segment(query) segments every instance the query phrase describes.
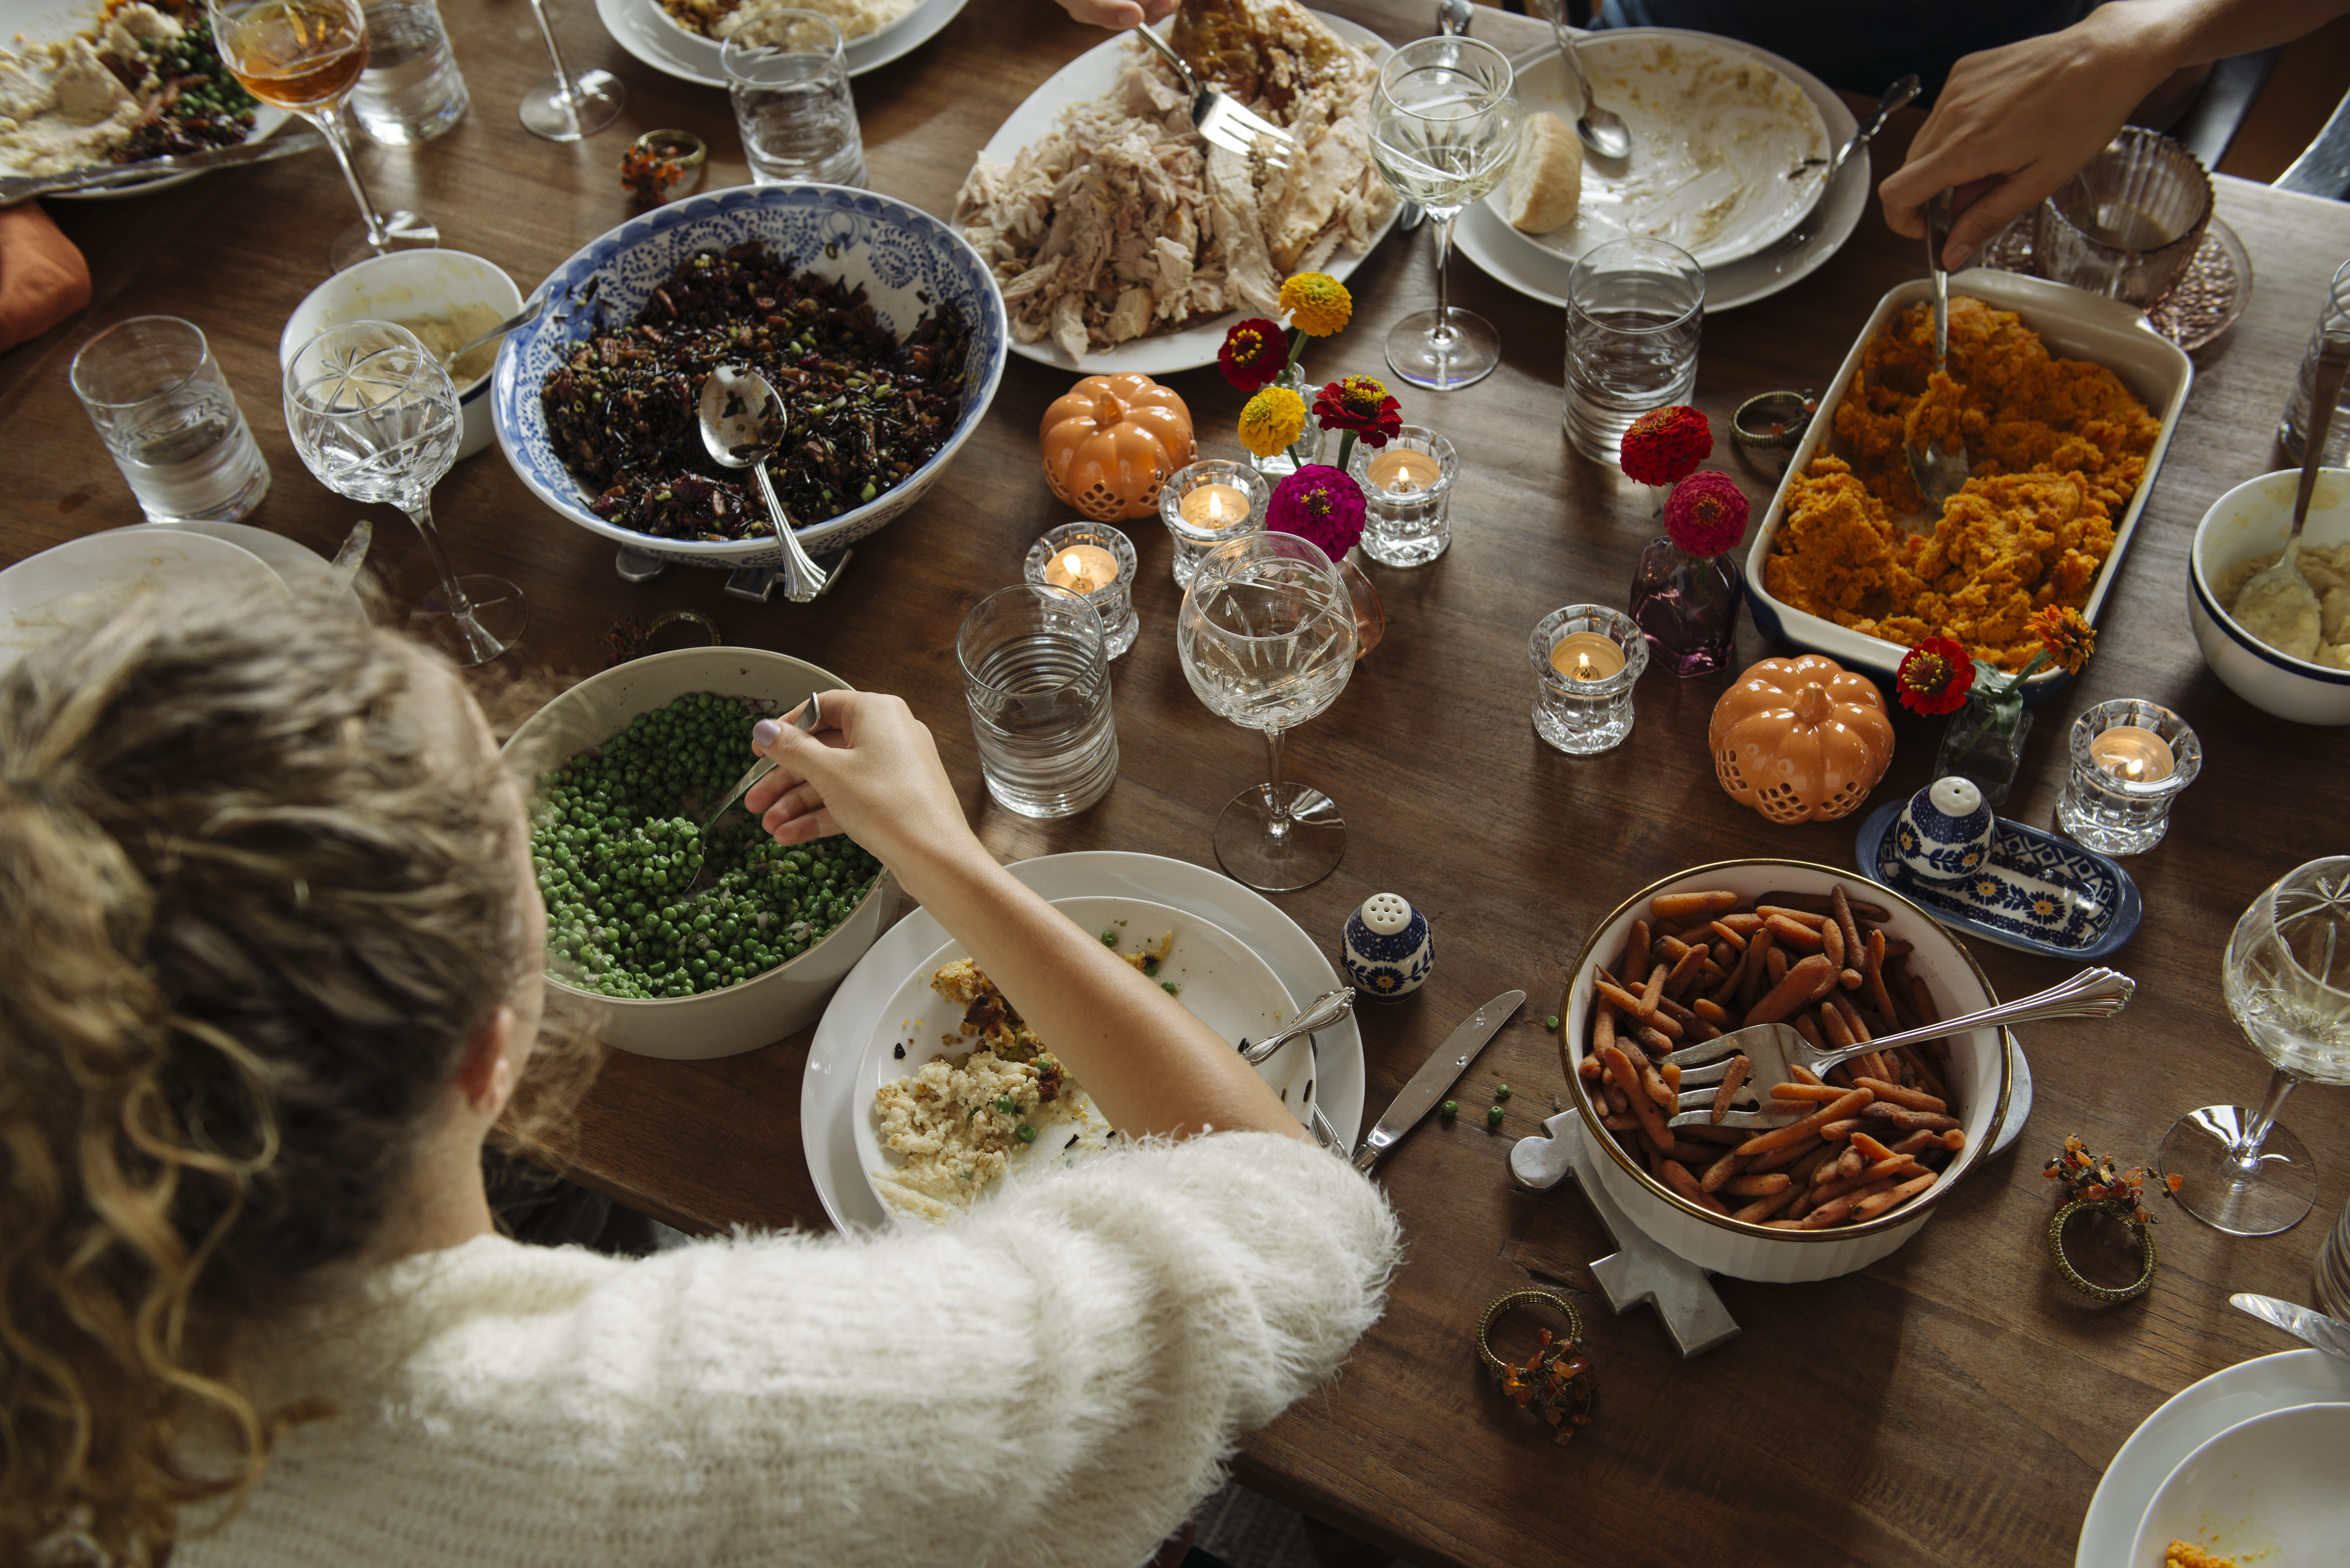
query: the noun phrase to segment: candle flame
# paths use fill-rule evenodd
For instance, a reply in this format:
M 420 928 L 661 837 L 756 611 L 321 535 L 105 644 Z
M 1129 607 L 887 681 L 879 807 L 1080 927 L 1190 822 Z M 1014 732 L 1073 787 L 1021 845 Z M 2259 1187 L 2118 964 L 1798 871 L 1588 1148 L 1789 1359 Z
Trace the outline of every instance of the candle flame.
M 1212 490 L 1208 497 L 1207 520 L 1211 525 L 1221 525 L 1222 515 L 1221 495 Z
M 1588 652 L 1578 653 L 1576 671 L 1572 679 L 1582 681 L 1591 681 L 1598 679 Z

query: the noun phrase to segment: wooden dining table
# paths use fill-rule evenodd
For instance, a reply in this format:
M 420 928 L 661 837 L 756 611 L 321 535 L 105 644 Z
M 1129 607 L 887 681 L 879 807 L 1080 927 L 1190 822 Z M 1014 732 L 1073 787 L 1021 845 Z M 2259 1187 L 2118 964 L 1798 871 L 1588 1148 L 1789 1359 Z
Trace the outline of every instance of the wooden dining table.
M 2292 1343 L 2226 1305 L 2233 1290 L 2312 1300 L 2312 1259 L 2350 1194 L 2350 1093 L 2304 1086 L 2283 1111 L 2320 1166 L 2317 1210 L 2281 1236 L 2238 1240 L 2158 1204 L 2159 1279 L 2137 1303 L 2094 1311 L 2052 1269 L 2043 1233 L 2054 1206 L 2041 1168 L 2071 1134 L 2134 1165 L 2193 1106 L 2258 1102 L 2268 1074 L 2222 1003 L 2220 957 L 2234 919 L 2263 887 L 2303 859 L 2342 850 L 2350 731 L 2292 725 L 2249 707 L 2206 669 L 2188 623 L 2188 548 L 2198 519 L 2231 485 L 2288 464 L 2273 434 L 2331 273 L 2350 249 L 2350 208 L 2220 177 L 2218 213 L 2243 238 L 2256 277 L 2241 320 L 2196 357 L 2196 381 L 2081 674 L 2038 709 L 2007 816 L 2050 826 L 2074 715 L 2106 698 L 2151 698 L 2188 717 L 2205 756 L 2159 846 L 2126 862 L 2144 898 L 2144 923 L 2115 961 L 2141 988 L 2119 1018 L 2023 1029 L 2037 1098 L 2021 1141 L 1953 1189 L 1908 1245 L 1853 1275 L 1804 1285 L 1713 1281 L 1742 1334 L 1686 1361 L 1649 1310 L 1611 1315 L 1587 1269 L 1614 1244 L 1573 1184 L 1537 1193 L 1513 1183 L 1509 1152 L 1561 1103 L 1560 1054 L 1544 1025 L 1585 934 L 1630 893 L 1684 867 L 1748 856 L 1853 866 L 1856 818 L 1783 827 L 1736 804 L 1714 780 L 1705 726 L 1731 677 L 1644 676 L 1629 739 L 1604 755 L 1566 757 L 1534 732 L 1528 630 L 1559 605 L 1626 602 L 1636 556 L 1659 530 L 1654 493 L 1576 453 L 1561 434 L 1563 316 L 1451 260 L 1451 299 L 1499 325 L 1505 360 L 1488 380 L 1443 395 L 1399 386 L 1407 417 L 1449 434 L 1461 459 L 1451 550 L 1420 569 L 1370 567 L 1387 628 L 1334 708 L 1289 737 L 1288 767 L 1338 800 L 1349 838 L 1335 875 L 1274 901 L 1335 961 L 1347 913 L 1374 892 L 1401 893 L 1432 922 L 1439 960 L 1424 990 L 1359 1014 L 1373 1116 L 1469 1010 L 1513 987 L 1532 998 L 1463 1081 L 1461 1117 L 1423 1124 L 1378 1169 L 1409 1239 L 1385 1311 L 1339 1377 L 1243 1442 L 1234 1467 L 1243 1483 L 1415 1563 L 1989 1565 L 2066 1563 L 2099 1476 L 2139 1420 L 2190 1381 Z M 1014 357 L 977 431 L 912 511 L 862 545 L 836 590 L 807 605 L 727 597 L 720 572 L 678 567 L 639 585 L 616 576 L 613 548 L 537 503 L 494 448 L 456 466 L 434 503 L 458 569 L 506 575 L 531 598 L 528 634 L 489 676 L 578 678 L 603 667 L 615 623 L 685 607 L 713 619 L 729 643 L 785 651 L 907 700 L 932 730 L 981 838 L 1004 861 L 1083 850 L 1136 851 L 1213 866 L 1210 829 L 1224 803 L 1264 771 L 1259 737 L 1211 715 L 1181 677 L 1164 530 L 1138 521 L 1139 641 L 1113 666 L 1120 777 L 1099 805 L 1058 822 L 1012 815 L 983 791 L 951 646 L 966 607 L 1013 581 L 1037 534 L 1066 518 L 1040 472 L 1038 421 L 1073 373 Z M 103 326 L 144 312 L 187 317 L 206 331 L 276 474 L 255 523 L 329 555 L 363 514 L 306 472 L 279 417 L 276 341 L 352 209 L 331 161 L 311 155 L 115 201 L 48 203 L 96 279 L 89 311 L 0 358 L 0 565 L 140 515 L 67 382 L 72 352 Z M 548 67 L 524 0 L 443 5 L 473 105 L 454 132 L 416 150 L 361 150 L 376 195 L 436 217 L 446 245 L 494 260 L 526 289 L 631 211 L 617 166 L 631 136 L 671 126 L 708 138 L 712 187 L 748 180 L 725 95 L 647 68 L 607 36 L 588 0 L 551 5 L 571 66 L 614 71 L 629 95 L 617 126 L 570 146 L 527 135 L 515 105 Z M 577 1179 L 686 1231 L 826 1225 L 798 1136 L 806 1031 L 743 1054 L 691 1063 L 615 1054 L 547 1155 Z M 854 82 L 873 187 L 946 216 L 975 150 L 1045 76 L 1102 38 L 1045 0 L 978 0 L 920 49 Z M 1778 295 L 1705 319 L 1695 397 L 1717 429 L 1752 393 L 1825 387 L 1880 295 L 1925 268 L 1873 207 L 1832 261 Z M 1472 1345 L 1487 1302 L 1533 1285 L 1580 1303 L 1601 1389 L 1597 1421 L 1565 1449 L 1488 1385 Z M 1433 243 L 1426 231 L 1391 234 L 1352 277 L 1353 324 L 1307 355 L 1313 376 L 1379 373 L 1388 324 L 1431 303 Z M 1166 378 L 1191 403 L 1204 455 L 1237 456 L 1238 395 L 1209 368 Z M 397 514 L 379 507 L 372 566 L 397 604 L 431 586 L 423 548 Z M 1896 711 L 1897 752 L 1872 805 L 1929 784 L 1941 721 Z M 2071 966 L 1979 942 L 1972 949 L 2002 995 L 2053 984 Z M 1425 5 L 1333 0 L 1330 8 L 1398 41 L 1431 31 Z M 1713 457 L 1762 511 L 1778 474 L 1721 441 Z M 1474 29 L 1516 53 L 1547 42 L 1538 24 L 1481 8 Z M 1920 120 L 1908 112 L 1870 152 L 1882 178 Z M 1495 1081 L 1514 1086 L 1498 1131 L 1481 1114 Z M 1745 626 L 1735 666 L 1775 651 Z

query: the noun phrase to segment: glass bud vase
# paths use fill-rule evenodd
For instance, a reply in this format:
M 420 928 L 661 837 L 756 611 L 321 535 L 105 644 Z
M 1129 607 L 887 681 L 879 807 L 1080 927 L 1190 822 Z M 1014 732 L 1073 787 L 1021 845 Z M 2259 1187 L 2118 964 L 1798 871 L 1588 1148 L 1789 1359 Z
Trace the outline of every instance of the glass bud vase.
M 1628 610 L 1663 666 L 1683 679 L 1724 669 L 1731 658 L 1735 628 L 1743 589 L 1742 572 L 1729 554 L 1699 557 L 1683 551 L 1668 536 L 1659 536 L 1645 548 L 1636 568 Z
M 1273 384 L 1297 393 L 1307 410 L 1305 425 L 1297 440 L 1288 447 L 1268 457 L 1249 456 L 1250 464 L 1274 483 L 1296 471 L 1301 466 L 1320 463 L 1326 433 L 1315 421 L 1311 410 L 1318 387 L 1309 384 L 1301 366 L 1290 365 Z
M 2032 714 L 2022 706 L 2021 691 L 1991 692 L 1986 690 L 1991 679 L 2004 679 L 2004 673 L 1978 667 L 1978 678 L 1960 708 L 1951 713 L 1938 752 L 1934 777 L 1963 776 L 1977 785 L 1987 804 L 1996 808 L 2004 803 L 2018 772 L 2023 743 L 2032 725 Z

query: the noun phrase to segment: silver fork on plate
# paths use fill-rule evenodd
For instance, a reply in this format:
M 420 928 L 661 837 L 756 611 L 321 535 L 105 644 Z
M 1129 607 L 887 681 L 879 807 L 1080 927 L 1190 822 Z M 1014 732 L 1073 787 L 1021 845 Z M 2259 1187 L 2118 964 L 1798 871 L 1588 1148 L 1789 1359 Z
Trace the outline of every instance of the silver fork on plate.
M 1205 140 L 1242 155 L 1261 152 L 1269 165 L 1285 167 L 1295 148 L 1294 139 L 1284 130 L 1252 112 L 1214 84 L 1202 85 L 1186 62 L 1151 26 L 1145 25 L 1134 30 L 1172 67 L 1191 99 L 1191 114 L 1196 130 Z

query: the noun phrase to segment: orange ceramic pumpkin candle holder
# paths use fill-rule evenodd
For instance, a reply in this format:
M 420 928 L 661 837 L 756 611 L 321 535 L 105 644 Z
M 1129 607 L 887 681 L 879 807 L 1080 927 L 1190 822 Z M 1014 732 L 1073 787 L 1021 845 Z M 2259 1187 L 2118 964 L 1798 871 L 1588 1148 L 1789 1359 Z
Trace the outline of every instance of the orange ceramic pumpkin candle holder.
M 1127 372 L 1083 379 L 1049 406 L 1040 426 L 1045 475 L 1055 497 L 1094 522 L 1112 522 L 1154 515 L 1161 488 L 1171 475 L 1192 462 L 1197 445 L 1189 410 L 1179 394 L 1139 373 Z
M 1835 820 L 1852 813 L 1887 771 L 1895 737 L 1879 692 L 1871 681 L 1817 654 L 1791 659 L 1766 659 L 1749 668 L 1718 702 L 1709 725 L 1709 745 L 1720 784 L 1733 798 L 1780 824 Z

